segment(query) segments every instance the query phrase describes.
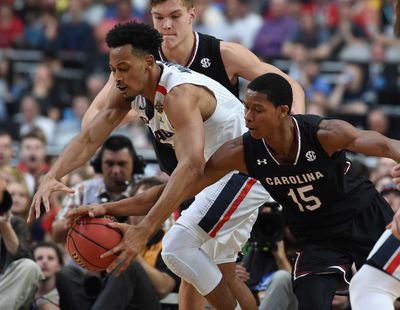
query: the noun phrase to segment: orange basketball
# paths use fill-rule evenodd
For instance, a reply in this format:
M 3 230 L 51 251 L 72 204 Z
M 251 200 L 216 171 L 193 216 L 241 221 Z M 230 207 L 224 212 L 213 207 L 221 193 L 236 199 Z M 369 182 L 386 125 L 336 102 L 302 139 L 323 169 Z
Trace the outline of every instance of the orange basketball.
M 106 270 L 109 265 L 116 257 L 115 254 L 105 258 L 100 258 L 101 255 L 119 244 L 122 238 L 122 233 L 117 229 L 107 226 L 107 224 L 116 220 L 112 217 L 108 216 L 93 218 L 85 215 L 84 217 L 78 218 L 71 227 L 68 232 L 66 245 L 69 254 L 77 264 L 86 269 L 93 271 L 101 271 Z

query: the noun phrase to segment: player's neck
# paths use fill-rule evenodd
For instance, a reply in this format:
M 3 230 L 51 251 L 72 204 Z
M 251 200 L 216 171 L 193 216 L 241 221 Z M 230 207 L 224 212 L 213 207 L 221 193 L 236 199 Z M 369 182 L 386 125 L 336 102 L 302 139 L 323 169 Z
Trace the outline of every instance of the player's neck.
M 148 80 L 146 84 L 147 86 L 146 88 L 141 95 L 151 102 L 152 103 L 153 103 L 156 91 L 162 72 L 162 70 L 160 66 L 156 63 L 155 63 L 149 75 Z
M 167 61 L 179 64 L 183 66 L 187 66 L 190 62 L 196 47 L 196 37 L 194 32 L 193 32 L 186 36 L 185 40 L 178 45 L 172 48 L 168 48 L 164 45 L 161 50 L 163 57 Z
M 278 161 L 287 162 L 292 162 L 296 155 L 297 151 L 297 146 L 296 131 L 291 117 L 285 118 L 285 120 L 276 132 L 277 133 L 270 136 L 271 137 L 264 138 L 264 140 L 272 154 L 280 160 Z

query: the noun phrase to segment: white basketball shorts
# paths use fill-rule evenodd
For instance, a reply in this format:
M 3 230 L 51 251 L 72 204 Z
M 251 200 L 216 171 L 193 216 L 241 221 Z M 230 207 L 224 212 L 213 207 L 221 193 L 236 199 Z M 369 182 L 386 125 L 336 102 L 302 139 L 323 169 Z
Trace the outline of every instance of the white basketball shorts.
M 247 241 L 250 236 L 250 232 L 258 214 L 258 208 L 267 202 L 272 201 L 270 195 L 258 181 L 245 175 L 236 172 L 232 172 L 225 176 L 217 182 L 206 188 L 196 196 L 194 201 L 189 208 L 183 211 L 181 216 L 177 221 L 178 224 L 182 225 L 191 231 L 203 241 L 202 249 L 218 264 L 231 262 L 235 262 L 238 253 Z

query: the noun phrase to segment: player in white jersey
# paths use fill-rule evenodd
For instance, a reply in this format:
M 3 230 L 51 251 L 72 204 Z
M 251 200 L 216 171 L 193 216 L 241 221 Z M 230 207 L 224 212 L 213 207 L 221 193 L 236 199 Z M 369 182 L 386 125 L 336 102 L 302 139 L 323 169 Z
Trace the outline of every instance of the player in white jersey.
M 240 135 L 246 130 L 244 122 L 244 109 L 241 103 L 230 91 L 223 87 L 216 81 L 206 76 L 179 65 L 165 62 L 156 62 L 162 68 L 162 73 L 156 89 L 155 98 L 155 107 L 148 107 L 148 103 L 144 97 L 138 97 L 131 103 L 132 107 L 143 121 L 150 127 L 155 137 L 159 142 L 167 144 L 174 148 L 175 130 L 171 123 L 167 114 L 163 108 L 166 95 L 176 86 L 189 83 L 195 85 L 202 86 L 212 93 L 217 102 L 216 107 L 212 114 L 204 123 L 205 137 L 204 155 L 207 160 L 227 139 Z M 155 115 L 149 114 L 149 110 Z
M 123 270 L 143 248 L 151 236 L 163 223 L 183 199 L 186 184 L 195 183 L 202 175 L 206 159 L 225 141 L 244 132 L 243 108 L 239 100 L 215 81 L 179 66 L 156 62 L 152 54 L 161 45 L 161 38 L 158 32 L 144 24 L 129 23 L 115 26 L 107 36 L 107 42 L 110 47 L 110 67 L 115 81 L 106 108 L 99 112 L 88 128 L 84 129 L 70 143 L 42 181 L 31 205 L 29 220 L 39 216 L 42 203 L 48 211 L 50 194 L 54 191 L 73 192 L 58 180 L 88 160 L 98 147 L 129 112 L 132 105 L 145 122 L 154 130 L 154 136 L 174 149 L 178 163 L 158 201 L 159 188 L 149 190 L 139 195 L 113 205 L 102 205 L 103 214 L 121 215 L 148 214 L 138 226 L 125 225 L 117 226 L 124 234 L 123 242 L 105 255 L 120 253 L 107 269 L 110 273 L 120 263 L 117 274 Z M 251 227 L 256 218 L 258 209 L 269 197 L 263 188 L 253 179 L 237 173 L 231 173 L 195 197 L 195 201 L 181 217 L 177 224 L 170 229 L 163 242 L 163 257 L 170 268 L 195 287 L 217 309 L 239 309 L 239 304 L 244 309 L 257 309 L 255 301 L 245 284 L 234 280 L 234 266 L 237 252 L 249 236 Z M 214 254 L 214 261 L 201 249 L 212 237 L 222 245 L 224 250 Z M 217 263 L 223 263 L 218 269 Z

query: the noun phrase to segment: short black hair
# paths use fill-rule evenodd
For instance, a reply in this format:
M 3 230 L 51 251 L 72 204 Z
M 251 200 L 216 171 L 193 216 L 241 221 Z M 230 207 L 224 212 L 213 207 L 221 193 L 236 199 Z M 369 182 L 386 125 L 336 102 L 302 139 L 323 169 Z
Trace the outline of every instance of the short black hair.
M 140 188 L 140 187 L 144 187 L 144 190 L 146 190 L 152 187 L 163 184 L 165 183 L 163 181 L 156 177 L 147 177 L 142 179 L 136 183 L 132 190 L 132 196 L 134 196 Z
M 104 150 L 109 150 L 115 152 L 119 151 L 125 148 L 127 148 L 132 158 L 133 164 L 133 174 L 144 174 L 144 169 L 146 165 L 146 161 L 142 158 L 144 157 L 138 155 L 132 142 L 127 136 L 123 135 L 112 135 L 104 142 L 96 158 L 92 162 L 92 166 L 97 167 L 97 171 L 101 169 L 99 167 L 101 164 Z
M 293 96 L 292 88 L 289 82 L 285 78 L 278 74 L 272 73 L 267 73 L 258 77 L 249 83 L 248 89 L 258 92 L 266 94 L 269 101 L 272 102 L 275 107 L 283 105 L 287 105 L 289 108 L 289 114 L 292 106 Z
M 115 48 L 120 47 L 127 44 L 131 45 L 135 50 L 141 51 L 148 54 L 156 55 L 157 51 L 161 46 L 163 40 L 161 34 L 156 30 L 150 26 L 143 23 L 139 23 L 132 21 L 125 23 L 120 23 L 116 25 L 107 33 L 106 40 L 107 44 L 109 48 Z
M 62 249 L 61 251 L 60 247 L 55 242 L 51 241 L 41 241 L 34 245 L 32 251 L 34 255 L 35 250 L 42 247 L 48 248 L 52 248 L 55 252 L 57 257 L 58 263 L 59 261 L 60 266 L 62 266 L 64 265 Z

